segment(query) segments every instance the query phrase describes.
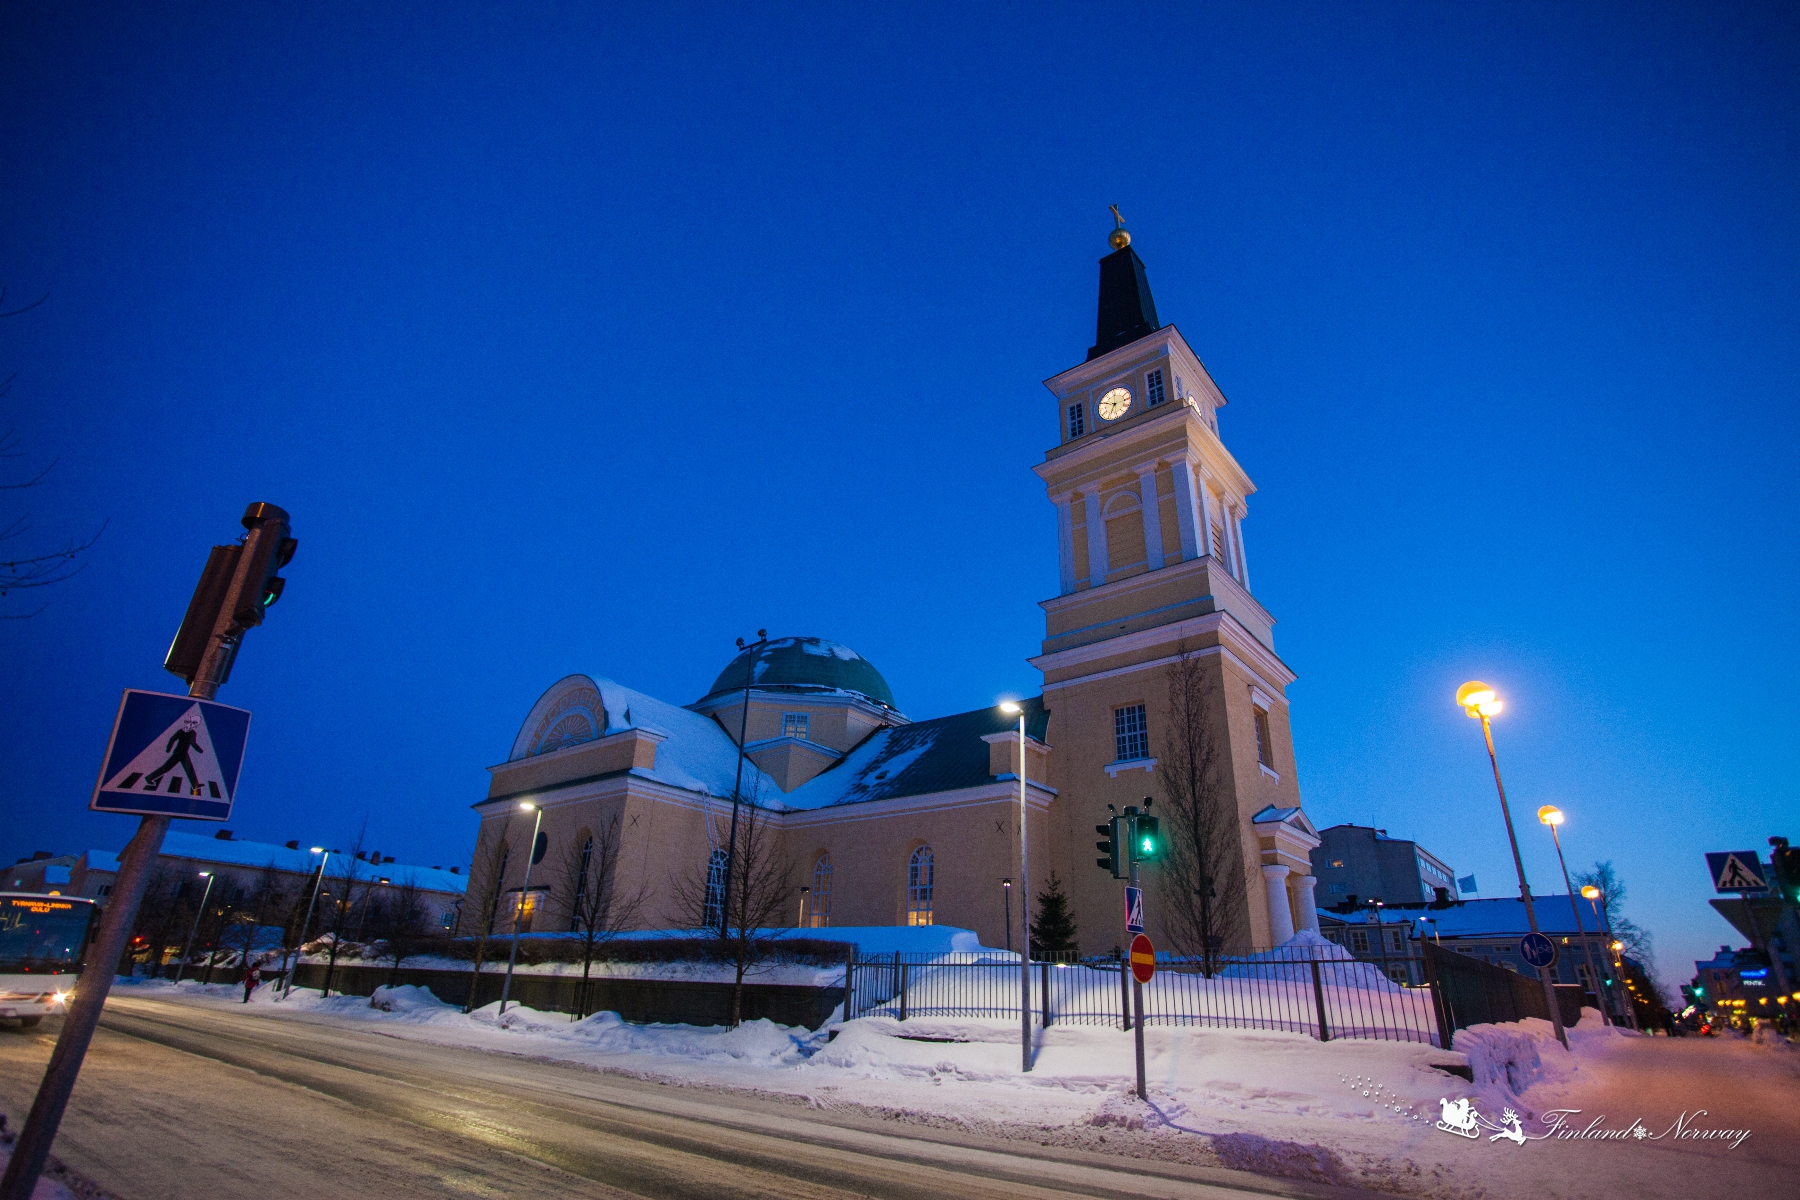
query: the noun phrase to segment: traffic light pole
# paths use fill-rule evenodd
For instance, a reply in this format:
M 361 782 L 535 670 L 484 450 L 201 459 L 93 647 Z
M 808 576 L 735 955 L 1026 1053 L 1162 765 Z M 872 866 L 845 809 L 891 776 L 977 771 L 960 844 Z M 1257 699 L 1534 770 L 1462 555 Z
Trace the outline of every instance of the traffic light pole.
M 1147 1100 L 1144 1030 L 1143 986 L 1133 975 L 1133 997 L 1136 1076 L 1136 1094 L 1140 1100 Z M 1129 885 L 1133 888 L 1139 888 L 1139 874 L 1135 825 L 1133 820 L 1129 843 L 1130 853 Z
M 0 1182 L 0 1200 L 31 1200 L 97 1025 L 171 819 L 166 816 L 145 816 L 121 856 L 115 883 L 46 1071 Z M 271 505 L 253 505 L 244 522 L 248 525 L 255 513 L 257 524 L 251 525 L 200 667 L 190 684 L 189 697 L 211 701 L 229 671 L 244 629 L 236 619 L 245 586 L 263 588 L 264 579 L 249 580 L 253 564 L 269 562 L 274 549 L 258 554 L 265 538 L 285 539 L 288 533 L 288 513 Z

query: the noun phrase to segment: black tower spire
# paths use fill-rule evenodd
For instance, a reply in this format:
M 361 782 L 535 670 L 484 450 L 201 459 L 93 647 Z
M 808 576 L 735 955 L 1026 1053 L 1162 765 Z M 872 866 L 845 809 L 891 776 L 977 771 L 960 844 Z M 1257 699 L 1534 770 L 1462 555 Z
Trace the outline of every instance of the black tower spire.
M 1092 359 L 1147 336 L 1160 328 L 1144 265 L 1130 245 L 1130 237 L 1114 205 L 1116 228 L 1108 237 L 1115 251 L 1099 260 L 1100 276 L 1095 345 L 1088 351 L 1087 360 Z

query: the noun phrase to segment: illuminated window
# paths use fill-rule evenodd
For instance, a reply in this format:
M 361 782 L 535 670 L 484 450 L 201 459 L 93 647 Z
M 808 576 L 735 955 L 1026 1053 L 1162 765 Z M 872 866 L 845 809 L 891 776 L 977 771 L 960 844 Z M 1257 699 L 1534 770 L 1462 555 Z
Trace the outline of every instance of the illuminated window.
M 541 889 L 534 889 L 530 892 L 522 894 L 515 899 L 517 930 L 521 933 L 531 933 L 533 920 L 541 906 L 543 894 Z
M 1115 709 L 1115 743 L 1116 761 L 1123 762 L 1143 759 L 1149 756 L 1145 707 L 1142 703 Z
M 1159 405 L 1166 400 L 1163 372 L 1159 369 L 1150 371 L 1146 374 L 1146 391 L 1149 406 Z
M 934 863 L 933 852 L 929 846 L 920 846 L 911 853 L 908 866 L 907 921 L 908 926 L 923 926 L 933 924 L 933 897 Z
M 830 854 L 820 854 L 814 865 L 807 924 L 811 927 L 820 928 L 828 927 L 830 923 L 831 898 L 833 869 Z
M 809 730 L 810 718 L 808 714 L 798 713 L 784 713 L 782 736 L 795 738 L 801 740 L 809 740 Z
M 713 850 L 709 858 L 703 907 L 702 924 L 704 928 L 717 929 L 724 918 L 726 866 L 728 855 L 722 848 Z

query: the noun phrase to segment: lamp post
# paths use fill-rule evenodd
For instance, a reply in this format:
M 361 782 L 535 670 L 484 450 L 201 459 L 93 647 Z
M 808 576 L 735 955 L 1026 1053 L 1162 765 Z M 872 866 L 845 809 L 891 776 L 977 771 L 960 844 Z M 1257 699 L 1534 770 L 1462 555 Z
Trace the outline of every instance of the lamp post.
M 197 874 L 207 879 L 203 897 L 187 937 L 174 981 L 177 985 L 180 982 L 197 928 L 205 909 L 214 877 L 212 872 L 202 871 Z
M 1608 940 L 1614 961 L 1616 979 L 1623 980 L 1623 968 L 1620 953 L 1623 947 L 1622 942 L 1613 939 L 1609 911 L 1598 908 L 1598 902 L 1602 897 L 1602 892 L 1596 885 L 1584 885 L 1582 892 L 1583 897 L 1589 899 L 1591 907 Z M 1624 999 L 1625 1014 L 1628 1023 L 1635 1031 L 1637 1027 L 1635 1013 L 1628 994 Z
M 798 889 L 799 893 L 799 909 L 798 928 L 806 928 L 806 908 L 807 898 L 810 892 L 810 887 L 801 885 Z
M 1017 716 L 1019 741 L 1020 871 L 1022 906 L 1020 970 L 1021 1000 L 1021 1037 L 1022 1071 L 1028 1073 L 1032 1068 L 1030 985 L 1029 866 L 1029 854 L 1027 830 L 1026 751 L 1025 713 L 1022 704 L 1007 700 L 999 706 L 1003 713 Z
M 1565 819 L 1564 812 L 1552 805 L 1544 805 L 1538 811 L 1538 819 L 1550 829 L 1557 850 L 1560 866 L 1565 879 L 1565 887 L 1569 894 L 1569 900 L 1584 950 L 1584 955 L 1595 989 L 1604 1024 L 1611 1024 L 1603 994 L 1598 971 L 1592 955 L 1592 948 L 1587 939 L 1566 865 L 1566 860 L 1560 845 L 1559 827 Z
M 542 808 L 530 801 L 523 801 L 518 805 L 521 811 L 535 811 L 536 817 L 527 855 L 526 866 L 518 904 L 515 908 L 511 949 L 498 1015 L 503 1015 L 509 998 L 511 982 L 515 969 L 523 912 L 530 895 L 529 886 L 531 869 L 537 856 L 537 840 L 542 818 Z
M 1479 681 L 1470 681 L 1457 690 L 1456 699 L 1471 719 L 1478 719 L 1481 723 L 1511 848 L 1530 931 L 1534 934 L 1539 933 L 1533 902 L 1524 870 L 1491 736 L 1491 717 L 1502 710 L 1503 705 L 1493 688 Z M 1539 968 L 1539 976 L 1543 986 L 1551 1021 L 1558 1040 L 1567 1048 L 1568 1044 L 1552 979 L 1547 968 Z
M 318 847 L 311 847 L 310 853 L 322 855 L 305 918 L 299 932 L 292 970 L 286 974 L 281 998 L 286 999 L 291 992 L 293 973 L 297 972 L 305 938 L 310 926 L 311 919 L 319 894 L 322 881 L 331 851 Z
M 1010 953 L 1012 949 L 1011 917 L 1011 899 L 1012 879 L 1003 877 L 1003 900 L 1006 936 L 1005 948 Z
M 1376 935 L 1382 963 L 1384 979 L 1391 978 L 1388 963 L 1383 919 L 1384 901 L 1376 897 L 1368 902 L 1369 907 L 1373 910 L 1376 922 Z

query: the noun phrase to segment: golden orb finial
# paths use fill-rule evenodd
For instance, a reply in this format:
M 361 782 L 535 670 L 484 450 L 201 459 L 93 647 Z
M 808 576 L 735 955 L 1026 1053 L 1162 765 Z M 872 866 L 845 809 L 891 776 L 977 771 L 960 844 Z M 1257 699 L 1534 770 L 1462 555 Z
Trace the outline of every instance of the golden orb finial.
M 1124 226 L 1123 220 L 1116 205 L 1111 205 L 1110 209 L 1115 219 L 1116 224 L 1115 228 L 1109 235 L 1109 244 L 1116 250 L 1123 249 L 1130 244 L 1131 236 Z

